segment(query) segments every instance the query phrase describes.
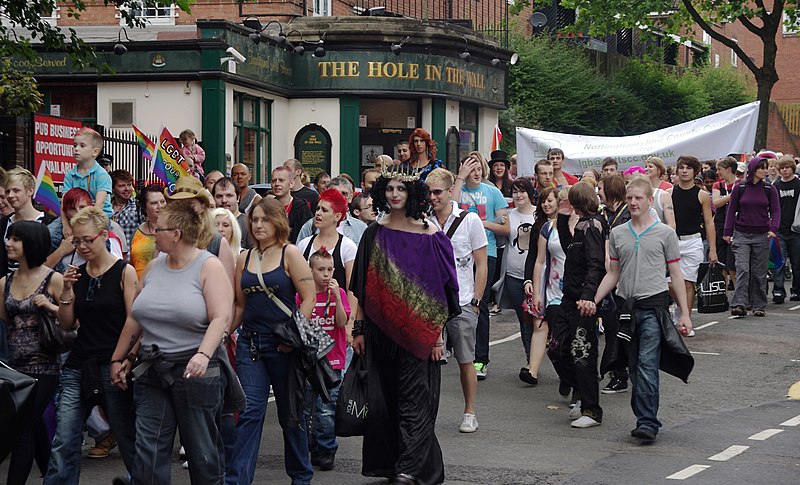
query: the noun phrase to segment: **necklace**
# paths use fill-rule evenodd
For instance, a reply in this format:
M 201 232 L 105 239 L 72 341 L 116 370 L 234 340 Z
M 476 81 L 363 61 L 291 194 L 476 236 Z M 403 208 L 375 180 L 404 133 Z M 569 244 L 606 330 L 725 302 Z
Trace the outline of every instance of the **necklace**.
M 266 246 L 262 249 L 258 248 L 259 247 L 256 248 L 258 256 L 259 261 L 260 263 L 262 259 L 265 252 L 272 247 L 277 245 L 277 241 Z

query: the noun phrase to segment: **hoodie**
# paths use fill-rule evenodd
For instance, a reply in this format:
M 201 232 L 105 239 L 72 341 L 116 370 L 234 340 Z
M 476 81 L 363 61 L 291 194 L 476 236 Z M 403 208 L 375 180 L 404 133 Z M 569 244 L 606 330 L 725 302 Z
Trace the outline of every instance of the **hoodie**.
M 759 163 L 769 157 L 759 155 L 751 159 L 748 164 L 747 175 L 744 187 L 738 182 L 731 191 L 731 197 L 725 219 L 724 236 L 732 236 L 734 229 L 741 232 L 753 234 L 765 234 L 769 231 L 776 233 L 780 222 L 780 204 L 778 192 L 773 184 L 767 193 L 763 179 L 754 184 L 754 176 L 755 170 Z

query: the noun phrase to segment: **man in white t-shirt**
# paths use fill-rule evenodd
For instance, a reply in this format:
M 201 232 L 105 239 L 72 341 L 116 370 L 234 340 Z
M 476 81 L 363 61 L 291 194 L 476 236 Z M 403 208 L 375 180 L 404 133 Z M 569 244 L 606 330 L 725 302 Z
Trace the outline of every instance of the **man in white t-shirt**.
M 454 182 L 453 176 L 449 171 L 439 168 L 430 172 L 425 180 L 430 192 L 430 197 L 433 213 L 427 220 L 450 236 L 454 252 L 459 288 L 459 303 L 462 310 L 461 314 L 449 321 L 445 329 L 445 338 L 452 345 L 455 356 L 459 364 L 461 384 L 465 402 L 464 416 L 459 431 L 465 433 L 477 431 L 478 424 L 475 415 L 474 402 L 477 389 L 477 374 L 474 366 L 476 337 L 480 304 L 486 286 L 487 272 L 487 248 L 488 242 L 482 221 L 477 214 L 458 208 L 456 202 L 451 200 Z

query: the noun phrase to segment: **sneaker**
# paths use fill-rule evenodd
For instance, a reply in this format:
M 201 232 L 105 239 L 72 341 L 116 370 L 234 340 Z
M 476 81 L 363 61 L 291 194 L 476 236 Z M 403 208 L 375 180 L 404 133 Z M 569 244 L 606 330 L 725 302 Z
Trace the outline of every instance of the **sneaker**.
M 559 394 L 563 397 L 568 397 L 571 391 L 571 387 L 566 382 L 562 380 L 559 384 L 559 388 L 558 390 Z
M 742 306 L 735 306 L 731 308 L 731 315 L 734 316 L 746 316 L 747 312 L 745 308 Z
M 577 419 L 581 417 L 582 416 L 581 411 L 581 401 L 577 400 L 574 406 L 570 409 L 569 416 L 572 419 Z
M 644 427 L 639 427 L 631 431 L 631 436 L 639 439 L 643 441 L 654 441 L 656 438 L 656 433 L 648 428 Z
M 571 427 L 578 428 L 587 428 L 591 427 L 600 426 L 601 422 L 598 421 L 589 416 L 584 415 L 575 420 L 571 422 Z
M 622 379 L 615 377 L 610 380 L 610 383 L 600 390 L 604 394 L 611 394 L 627 392 L 628 386 L 627 379 Z
M 482 380 L 486 379 L 487 375 L 487 365 L 483 363 L 474 362 L 474 366 L 478 380 Z
M 319 454 L 318 461 L 319 470 L 324 471 L 329 471 L 334 469 L 335 465 L 335 452 L 323 452 Z
M 783 304 L 785 300 L 785 294 L 786 293 L 778 291 L 780 292 L 774 292 L 773 295 L 773 303 L 779 304 Z
M 765 311 L 762 309 L 755 309 L 757 310 L 753 310 L 753 316 L 758 317 L 765 317 L 766 315 Z
M 538 378 L 533 376 L 530 372 L 528 368 L 524 367 L 520 369 L 519 376 L 520 380 L 532 386 L 538 386 Z
M 488 311 L 491 316 L 496 316 L 501 314 L 501 310 L 499 308 L 495 307 L 494 307 Z
M 471 433 L 475 432 L 478 428 L 478 423 L 475 415 L 468 413 L 464 413 L 462 422 L 459 428 L 459 432 L 464 433 Z
M 792 289 L 791 294 L 790 301 L 800 301 L 800 294 L 797 292 L 793 290 Z
M 108 457 L 111 450 L 117 446 L 117 442 L 112 433 L 108 433 L 105 438 L 96 443 L 95 446 L 88 451 L 88 458 L 103 458 Z
M 694 329 L 693 329 L 685 336 L 688 337 L 694 337 L 696 335 Z
M 569 404 L 569 408 L 571 409 L 575 407 L 577 405 L 579 406 L 580 399 L 580 395 L 578 391 L 574 388 L 572 391 L 572 396 Z

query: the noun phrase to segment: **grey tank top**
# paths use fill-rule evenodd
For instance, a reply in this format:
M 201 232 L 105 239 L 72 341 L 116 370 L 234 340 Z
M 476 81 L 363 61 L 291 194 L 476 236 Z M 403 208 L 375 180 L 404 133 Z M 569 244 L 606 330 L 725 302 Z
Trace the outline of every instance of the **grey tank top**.
M 166 353 L 184 352 L 198 348 L 206 332 L 209 322 L 206 304 L 200 280 L 200 274 L 205 261 L 214 256 L 206 251 L 199 251 L 198 256 L 182 269 L 169 269 L 166 262 L 166 254 L 162 253 L 156 259 L 150 271 L 143 280 L 143 288 L 133 304 L 131 312 L 143 329 L 142 346 L 157 345 L 159 349 Z

